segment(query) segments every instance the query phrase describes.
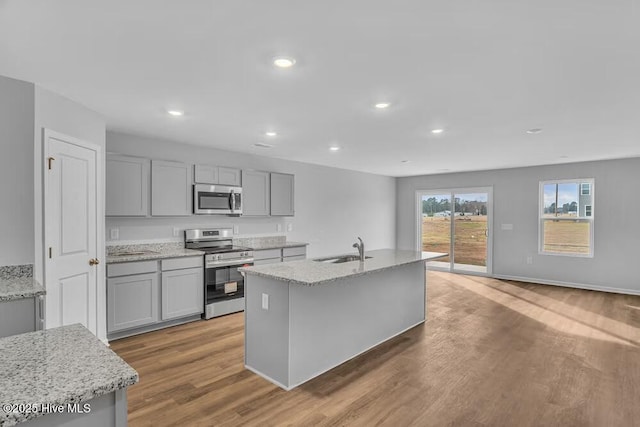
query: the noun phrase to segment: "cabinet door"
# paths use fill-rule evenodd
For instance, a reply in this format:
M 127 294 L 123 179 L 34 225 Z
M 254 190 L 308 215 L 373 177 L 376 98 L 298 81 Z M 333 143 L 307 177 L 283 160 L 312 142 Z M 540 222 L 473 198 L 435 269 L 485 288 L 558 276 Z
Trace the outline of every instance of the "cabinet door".
M 191 187 L 192 165 L 177 162 L 159 161 L 153 160 L 151 164 L 151 185 L 152 189 L 151 206 L 151 212 L 152 216 L 187 216 L 192 214 L 192 207 L 191 203 L 192 195 Z
M 195 314 L 203 313 L 204 309 L 204 293 L 203 268 L 191 268 L 189 269 L 166 271 L 162 273 L 162 320 L 167 320 Z
M 154 323 L 159 320 L 159 282 L 157 273 L 144 274 L 111 278 L 107 280 L 107 329 L 109 333 L 130 328 L 142 326 Z
M 195 165 L 194 178 L 194 183 L 213 184 L 218 184 L 218 167 L 209 165 L 204 165 L 199 164 Z
M 270 212 L 272 216 L 294 216 L 294 175 L 278 173 L 271 173 L 271 199 Z
M 112 155 L 107 155 L 106 164 L 106 207 L 106 216 L 148 216 L 149 183 L 149 160 L 140 158 L 126 156 Z
M 270 212 L 270 187 L 269 172 L 242 170 L 243 194 L 243 216 L 269 216 Z
M 231 168 L 225 167 L 218 167 L 218 184 L 222 185 L 237 186 L 241 186 L 242 181 L 241 178 L 241 173 L 240 169 Z

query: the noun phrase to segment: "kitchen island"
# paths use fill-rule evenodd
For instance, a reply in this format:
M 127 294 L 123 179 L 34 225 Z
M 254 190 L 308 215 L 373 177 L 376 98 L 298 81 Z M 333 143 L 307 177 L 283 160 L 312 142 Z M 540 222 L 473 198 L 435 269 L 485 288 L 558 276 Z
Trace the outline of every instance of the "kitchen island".
M 340 256 L 319 260 L 305 260 L 239 269 L 245 274 L 245 367 L 284 389 L 289 390 L 398 335 L 426 321 L 426 285 L 425 262 L 448 254 L 385 249 L 366 252 L 366 261 L 336 262 Z
M 30 426 L 127 426 L 127 405 L 126 388 L 138 382 L 138 373 L 106 346 L 87 329 L 79 324 L 45 330 L 17 335 L 0 339 L 0 369 L 2 373 L 0 380 L 0 427 L 6 427 L 25 422 Z

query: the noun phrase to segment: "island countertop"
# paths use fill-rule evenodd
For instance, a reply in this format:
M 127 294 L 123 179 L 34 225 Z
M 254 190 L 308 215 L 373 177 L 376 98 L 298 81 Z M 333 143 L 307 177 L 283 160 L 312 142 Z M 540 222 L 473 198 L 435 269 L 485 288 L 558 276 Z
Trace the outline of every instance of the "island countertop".
M 355 261 L 337 264 L 317 261 L 311 259 L 240 268 L 238 270 L 246 274 L 255 275 L 303 285 L 316 285 L 334 281 L 345 278 L 363 275 L 411 263 L 427 261 L 449 255 L 445 253 L 426 252 L 386 249 L 365 252 L 366 256 L 371 257 L 363 262 Z
M 0 267 L 0 302 L 26 298 L 30 298 L 46 294 L 45 288 L 36 280 L 32 276 L 32 265 L 21 265 L 19 266 L 6 266 Z
M 138 373 L 80 324 L 12 336 L 0 339 L 0 373 L 0 405 L 60 405 L 83 402 L 125 388 L 138 382 Z M 11 426 L 44 415 L 35 411 L 20 412 L 0 411 L 0 426 Z

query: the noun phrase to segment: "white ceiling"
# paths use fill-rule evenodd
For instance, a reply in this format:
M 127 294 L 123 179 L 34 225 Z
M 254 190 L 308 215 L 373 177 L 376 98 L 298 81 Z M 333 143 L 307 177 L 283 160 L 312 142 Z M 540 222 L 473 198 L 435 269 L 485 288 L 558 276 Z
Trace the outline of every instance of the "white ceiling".
M 412 0 L 289 1 L 277 0 L 115 0 L 0 0 L 0 74 L 34 82 L 103 114 L 110 129 L 238 151 L 395 176 L 559 163 L 608 158 L 640 156 L 640 4 L 635 0 L 458 0 L 438 1 Z M 298 63 L 290 70 L 275 69 L 271 63 L 274 55 L 294 56 Z M 185 109 L 185 117 L 175 118 L 166 115 L 166 108 Z M 386 111 L 375 110 L 372 105 L 381 99 L 393 103 Z M 259 141 L 274 144 L 272 150 L 253 147 Z M 274 129 L 280 135 L 269 140 L 263 132 Z M 528 128 L 543 128 L 536 136 L 524 133 Z M 441 136 L 429 133 L 432 128 L 447 129 Z M 334 153 L 327 148 L 336 143 L 344 149 Z

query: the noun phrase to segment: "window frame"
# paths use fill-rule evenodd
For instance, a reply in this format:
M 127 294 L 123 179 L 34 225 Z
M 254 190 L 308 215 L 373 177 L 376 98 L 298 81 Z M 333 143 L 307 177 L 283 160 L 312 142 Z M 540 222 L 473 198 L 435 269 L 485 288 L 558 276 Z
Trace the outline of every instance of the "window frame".
M 539 181 L 539 195 L 538 218 L 538 255 L 559 256 L 585 258 L 594 258 L 594 211 L 593 207 L 595 204 L 595 178 L 576 178 L 574 179 L 565 179 L 547 180 Z M 589 254 L 558 252 L 544 250 L 544 222 L 549 220 L 558 221 L 585 221 L 590 223 L 589 232 Z M 544 187 L 551 184 L 577 184 L 578 188 L 577 196 L 578 198 L 578 215 L 574 217 L 556 218 L 551 219 L 544 217 Z M 589 184 L 589 195 L 591 198 L 591 203 L 584 206 L 591 206 L 591 216 L 587 217 L 586 212 L 584 217 L 579 216 L 581 206 L 579 200 L 580 196 L 587 196 L 587 194 L 582 194 L 582 184 Z

